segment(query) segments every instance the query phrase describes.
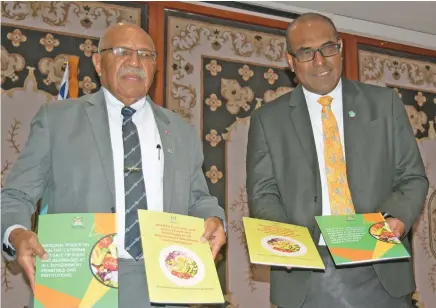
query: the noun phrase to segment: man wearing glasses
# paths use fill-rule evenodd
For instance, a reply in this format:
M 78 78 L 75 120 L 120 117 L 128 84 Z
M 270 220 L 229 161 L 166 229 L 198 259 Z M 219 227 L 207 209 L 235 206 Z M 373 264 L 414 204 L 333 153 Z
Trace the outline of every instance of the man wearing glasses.
M 45 188 L 50 187 L 49 213 L 117 212 L 119 266 L 119 308 L 155 307 L 149 302 L 137 213 L 138 209 L 171 212 L 205 218 L 205 229 L 202 240 L 209 241 L 214 258 L 225 241 L 224 211 L 210 194 L 201 168 L 203 159 L 201 142 L 194 128 L 176 114 L 154 104 L 148 94 L 156 69 L 156 54 L 153 41 L 141 28 L 130 24 L 118 24 L 109 28 L 100 41 L 98 53 L 93 55 L 93 63 L 103 86 L 98 92 L 76 99 L 50 103 L 42 107 L 32 122 L 31 132 L 26 146 L 7 178 L 2 194 L 2 230 L 4 256 L 10 259 L 17 258 L 34 289 L 34 267 L 35 257 L 50 258 L 39 243 L 36 234 L 30 231 L 30 219 Z
M 331 20 L 321 15 L 309 13 L 302 15 L 290 24 L 287 33 L 287 59 L 291 70 L 295 72 L 300 85 L 292 92 L 278 98 L 252 113 L 247 148 L 247 188 L 250 213 L 251 217 L 305 226 L 310 230 L 326 266 L 325 272 L 276 267 L 271 269 L 271 301 L 279 307 L 292 308 L 373 308 L 411 308 L 411 294 L 415 288 L 412 260 L 408 260 L 350 267 L 336 268 L 314 219 L 318 215 L 338 215 L 379 212 L 383 213 L 393 231 L 410 251 L 410 245 L 407 235 L 420 214 L 428 189 L 428 184 L 419 150 L 404 107 L 396 92 L 391 89 L 367 85 L 341 77 L 343 45 Z

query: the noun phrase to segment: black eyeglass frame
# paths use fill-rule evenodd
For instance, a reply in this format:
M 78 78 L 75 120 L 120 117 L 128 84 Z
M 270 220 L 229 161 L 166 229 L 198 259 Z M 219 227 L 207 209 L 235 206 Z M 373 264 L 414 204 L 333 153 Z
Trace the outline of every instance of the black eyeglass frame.
M 338 43 L 336 43 L 324 45 L 316 49 L 308 49 L 312 51 L 313 51 L 313 55 L 311 59 L 303 61 L 299 61 L 297 53 L 299 52 L 298 50 L 295 54 L 289 51 L 286 52 L 289 54 L 294 58 L 300 63 L 303 63 L 313 61 L 313 60 L 315 57 L 317 52 L 321 52 L 319 53 L 325 58 L 334 56 L 338 54 L 342 45 L 339 41 Z M 329 55 L 324 55 L 323 50 L 324 48 L 329 47 L 333 47 L 331 46 L 335 46 L 337 50 L 336 53 Z M 309 50 L 305 49 L 307 50 L 301 50 L 301 52 L 306 52 Z

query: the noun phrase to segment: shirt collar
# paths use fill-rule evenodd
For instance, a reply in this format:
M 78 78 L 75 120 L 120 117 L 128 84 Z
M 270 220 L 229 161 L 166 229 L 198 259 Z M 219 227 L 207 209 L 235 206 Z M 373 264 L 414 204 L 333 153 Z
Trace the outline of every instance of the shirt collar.
M 342 94 L 342 80 L 340 79 L 336 87 L 329 93 L 325 95 L 321 95 L 313 93 L 309 91 L 303 86 L 303 90 L 306 100 L 306 102 L 317 102 L 320 97 L 325 96 L 331 96 L 333 99 L 333 101 L 337 101 L 341 98 Z
M 114 108 L 121 110 L 121 109 L 126 106 L 120 101 L 108 90 L 104 87 L 102 87 L 105 97 L 106 103 L 110 108 Z M 131 107 L 138 111 L 143 108 L 146 104 L 147 100 L 146 97 L 143 97 L 129 106 Z

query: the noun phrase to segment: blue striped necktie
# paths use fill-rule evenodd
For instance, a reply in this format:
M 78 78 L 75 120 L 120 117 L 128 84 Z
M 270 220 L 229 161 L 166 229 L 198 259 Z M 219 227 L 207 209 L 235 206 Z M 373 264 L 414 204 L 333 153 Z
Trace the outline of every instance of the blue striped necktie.
M 139 260 L 143 255 L 137 209 L 147 209 L 147 204 L 146 193 L 142 163 L 141 149 L 136 125 L 132 122 L 132 117 L 136 110 L 130 107 L 125 107 L 120 111 L 124 118 L 122 126 L 124 153 L 124 174 L 125 196 L 125 249 L 135 260 Z

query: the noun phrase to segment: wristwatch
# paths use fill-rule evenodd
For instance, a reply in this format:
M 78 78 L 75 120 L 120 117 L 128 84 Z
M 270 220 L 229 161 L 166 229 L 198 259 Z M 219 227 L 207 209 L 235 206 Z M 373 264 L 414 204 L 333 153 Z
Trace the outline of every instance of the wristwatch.
M 226 236 L 227 236 L 227 226 L 224 220 L 217 216 L 213 216 L 217 218 L 222 222 L 223 226 Z
M 385 212 L 387 213 L 382 213 L 384 219 L 390 218 L 394 218 L 395 217 L 390 214 L 391 213 Z

